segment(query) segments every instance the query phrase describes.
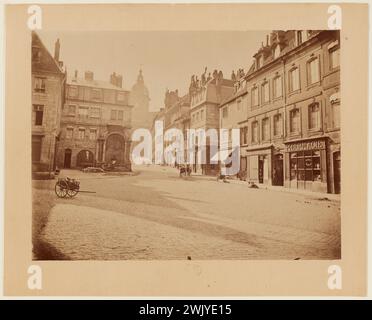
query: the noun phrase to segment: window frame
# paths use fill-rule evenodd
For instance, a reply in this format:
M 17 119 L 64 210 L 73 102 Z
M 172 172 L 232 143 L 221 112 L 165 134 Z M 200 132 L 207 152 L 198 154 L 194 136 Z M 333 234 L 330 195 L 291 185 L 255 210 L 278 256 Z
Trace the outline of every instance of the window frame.
M 283 118 L 282 113 L 278 113 L 273 116 L 273 133 L 274 137 L 279 137 L 283 136 Z M 280 133 L 276 132 L 276 123 L 278 122 L 279 124 L 278 128 L 280 128 L 279 132 Z M 279 120 L 277 121 L 275 120 Z
M 319 56 L 313 56 L 308 60 L 306 64 L 307 74 L 307 86 L 313 86 L 320 83 L 321 79 L 320 60 Z M 317 78 L 319 78 L 315 81 L 312 80 L 312 73 L 311 64 L 315 61 L 317 61 L 317 69 L 316 67 L 317 73 Z
M 273 81 L 272 87 L 273 85 L 273 100 L 279 99 L 283 97 L 283 80 L 282 75 L 279 74 L 274 77 L 272 83 Z M 281 88 L 280 94 L 278 97 L 276 94 L 276 88 L 277 90 L 275 83 L 276 85 L 276 81 L 279 81 L 280 85 L 280 90 Z
M 270 82 L 265 80 L 261 85 L 261 105 L 264 105 L 270 103 Z M 268 89 L 267 96 L 268 100 L 266 102 L 265 99 L 265 94 L 266 96 L 265 91 L 267 85 L 267 91 Z
M 299 108 L 295 108 L 289 111 L 289 121 L 290 119 L 289 126 L 289 130 L 290 134 L 296 134 L 300 133 L 301 129 L 301 117 L 300 110 Z M 293 118 L 292 116 L 296 111 L 298 115 L 297 122 L 298 120 L 297 126 L 297 130 L 293 130 L 293 125 L 292 120 L 293 122 Z
M 252 108 L 256 108 L 260 106 L 260 98 L 259 89 L 257 85 L 254 85 L 251 90 L 251 104 Z M 257 96 L 257 102 L 258 103 L 254 104 L 254 92 L 256 92 Z
M 289 93 L 289 94 L 293 94 L 299 92 L 301 89 L 301 83 L 300 70 L 300 66 L 293 66 L 288 72 L 288 81 L 289 87 L 288 85 Z M 296 71 L 297 70 L 298 77 L 297 75 L 298 81 L 298 88 L 294 89 L 293 88 L 293 84 L 292 75 L 294 71 Z
M 270 141 L 270 118 L 268 117 L 266 117 L 261 120 L 262 131 L 261 129 L 261 141 Z M 266 133 L 264 132 L 267 132 L 267 138 L 265 135 Z M 264 127 L 268 126 L 267 127 L 267 128 Z
M 311 131 L 317 131 L 321 129 L 321 107 L 319 102 L 315 102 L 308 105 L 308 129 Z M 312 116 L 314 112 L 312 109 L 315 107 L 317 107 L 318 110 L 316 111 L 317 115 L 316 114 L 317 118 L 315 126 L 312 122 L 313 119 Z

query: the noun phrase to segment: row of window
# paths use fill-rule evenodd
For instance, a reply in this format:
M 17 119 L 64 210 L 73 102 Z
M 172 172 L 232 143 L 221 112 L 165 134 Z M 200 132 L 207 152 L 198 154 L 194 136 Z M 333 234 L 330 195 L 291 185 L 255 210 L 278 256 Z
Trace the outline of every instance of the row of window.
M 321 109 L 319 103 L 314 103 L 308 106 L 308 130 L 319 130 L 321 127 Z M 289 130 L 291 134 L 299 133 L 301 129 L 301 118 L 299 109 L 295 108 L 289 112 Z M 273 133 L 274 137 L 281 137 L 283 133 L 283 121 L 282 114 L 279 113 L 273 116 Z M 261 120 L 261 141 L 269 141 L 271 137 L 270 130 L 270 118 L 268 117 Z M 339 118 L 340 110 L 340 104 L 333 104 L 332 107 L 333 128 L 339 128 L 340 124 L 340 116 Z M 259 143 L 259 121 L 255 121 L 251 123 L 251 143 Z M 244 145 L 248 143 L 248 126 L 241 128 L 241 135 L 240 139 L 242 144 Z
M 256 107 L 261 104 L 265 104 L 270 102 L 270 98 L 271 94 L 270 89 L 270 81 L 265 80 L 260 87 L 256 85 L 251 90 L 252 107 Z M 318 57 L 313 57 L 307 62 L 306 67 L 307 83 L 309 86 L 318 83 L 320 80 L 320 66 Z M 289 93 L 297 92 L 300 88 L 300 66 L 295 66 L 289 70 L 288 75 L 288 89 Z M 283 97 L 283 80 L 281 75 L 276 75 L 273 79 L 271 84 L 272 88 L 272 99 L 277 99 Z M 339 53 L 339 47 L 337 45 L 329 49 L 329 53 L 330 69 L 334 69 L 338 67 L 340 62 Z
M 77 109 L 77 105 L 73 104 L 69 104 L 71 105 L 68 105 L 68 115 L 72 116 L 76 116 L 76 109 L 80 118 L 101 118 L 101 108 L 97 106 L 90 107 L 88 106 L 79 106 Z M 124 116 L 124 114 L 123 110 L 111 109 L 110 118 L 112 120 L 123 120 Z
M 99 101 L 103 99 L 103 90 L 98 88 L 90 88 L 90 99 L 93 100 L 97 100 Z M 73 98 L 77 98 L 78 96 L 79 91 L 78 86 L 69 86 L 68 89 L 68 93 L 69 97 Z M 117 93 L 116 97 L 117 101 L 122 102 L 125 100 L 125 94 L 122 92 L 117 92 Z
M 203 109 L 197 112 L 193 113 L 191 119 L 192 119 L 192 123 L 202 120 L 204 120 L 204 111 Z
M 77 138 L 80 140 L 84 140 L 87 138 L 89 138 L 89 140 L 96 140 L 97 138 L 97 129 L 89 129 L 89 135 L 85 134 L 87 133 L 87 130 L 84 128 L 78 128 L 78 134 Z M 67 129 L 66 127 L 66 139 L 73 139 L 74 137 L 74 128 L 72 128 L 68 127 Z

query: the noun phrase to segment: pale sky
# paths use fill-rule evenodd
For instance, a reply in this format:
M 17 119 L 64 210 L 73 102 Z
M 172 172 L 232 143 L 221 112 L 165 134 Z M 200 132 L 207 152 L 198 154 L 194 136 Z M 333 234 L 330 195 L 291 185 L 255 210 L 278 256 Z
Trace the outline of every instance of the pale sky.
M 166 89 L 173 90 L 178 89 L 181 96 L 187 93 L 191 77 L 195 73 L 199 79 L 206 66 L 211 74 L 214 69 L 222 70 L 225 78 L 230 78 L 232 70 L 243 68 L 246 72 L 253 61 L 253 57 L 270 31 L 178 31 L 137 31 L 70 32 L 48 32 L 44 31 L 39 34 L 45 46 L 54 56 L 54 43 L 58 37 L 61 45 L 60 58 L 64 63 L 70 76 L 74 75 L 74 70 L 78 70 L 79 77 L 83 77 L 86 70 L 94 71 L 94 79 L 108 81 L 110 75 L 113 71 L 123 75 L 123 87 L 129 91 L 136 81 L 140 67 L 142 68 L 145 82 L 150 94 L 150 110 L 156 110 L 163 106 L 164 96 Z

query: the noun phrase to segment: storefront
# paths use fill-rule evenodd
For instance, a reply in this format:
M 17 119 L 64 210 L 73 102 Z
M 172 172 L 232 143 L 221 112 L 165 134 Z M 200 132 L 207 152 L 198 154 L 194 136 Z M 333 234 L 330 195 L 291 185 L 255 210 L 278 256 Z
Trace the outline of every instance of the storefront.
M 273 145 L 267 146 L 262 146 L 254 148 L 250 148 L 246 149 L 246 181 L 259 184 L 272 185 L 272 169 L 273 149 Z
M 327 137 L 318 137 L 320 138 L 315 138 L 297 141 L 286 142 L 285 157 L 286 170 L 285 171 L 285 186 L 291 188 L 320 192 L 327 192 Z

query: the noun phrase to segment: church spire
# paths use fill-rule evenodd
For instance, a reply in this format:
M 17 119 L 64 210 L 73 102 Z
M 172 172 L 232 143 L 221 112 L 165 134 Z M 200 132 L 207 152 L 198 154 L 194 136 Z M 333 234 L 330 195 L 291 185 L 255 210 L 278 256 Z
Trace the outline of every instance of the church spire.
M 140 68 L 138 77 L 137 78 L 137 83 L 142 84 L 144 84 L 144 81 L 142 72 L 142 68 Z

